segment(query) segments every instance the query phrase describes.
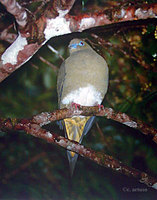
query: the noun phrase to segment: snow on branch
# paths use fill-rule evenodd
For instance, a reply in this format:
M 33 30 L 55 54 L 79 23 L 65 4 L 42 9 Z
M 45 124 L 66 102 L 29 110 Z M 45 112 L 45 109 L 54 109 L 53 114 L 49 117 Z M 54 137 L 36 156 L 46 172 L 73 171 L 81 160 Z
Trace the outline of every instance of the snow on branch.
M 1 0 L 2 3 L 10 13 L 14 15 L 16 20 L 20 26 L 19 29 L 19 34 L 17 38 L 7 50 L 2 54 L 0 64 L 0 82 L 2 81 L 17 69 L 31 58 L 39 49 L 42 46 L 51 38 L 57 36 L 66 34 L 74 32 L 82 32 L 82 31 L 90 28 L 104 25 L 129 21 L 133 21 L 141 19 L 157 18 L 157 3 L 151 4 L 145 4 L 140 7 L 135 5 L 126 7 L 126 6 L 121 5 L 120 8 L 105 8 L 104 11 L 99 11 L 88 13 L 84 13 L 77 15 L 73 16 L 68 14 L 73 5 L 76 0 L 56 0 L 52 2 L 50 1 L 47 6 L 49 6 L 44 11 L 44 13 L 40 13 L 38 18 L 32 16 L 31 14 L 27 15 L 26 11 L 14 0 Z
M 17 38 L 7 50 L 2 54 L 0 64 L 0 82 L 2 81 L 17 69 L 31 58 L 39 49 L 42 46 L 51 38 L 60 35 L 71 33 L 70 26 L 69 22 L 64 18 L 71 8 L 75 1 L 75 0 L 56 0 L 48 4 L 52 4 L 50 9 L 45 10 L 45 12 L 39 19 L 31 18 L 33 16 L 29 16 L 29 23 L 24 27 L 19 29 L 19 34 Z M 21 22 L 19 15 L 24 18 L 20 18 L 22 19 L 26 19 L 24 14 L 25 12 L 21 6 L 14 0 L 10 0 L 6 1 L 2 1 L 3 4 L 9 12 L 15 16 L 17 23 Z M 23 26 L 27 23 L 21 23 Z M 53 13 L 55 9 L 56 13 Z
M 120 8 L 115 9 L 111 9 L 109 8 L 104 11 L 94 12 L 90 13 L 82 14 L 75 16 L 67 15 L 66 18 L 70 20 L 70 24 L 71 30 L 80 32 L 87 29 L 94 27 L 101 26 L 109 24 L 117 23 L 122 22 L 139 20 L 142 19 L 157 18 L 157 3 L 153 3 L 155 4 L 149 4 L 151 5 L 146 4 L 140 7 L 132 6 L 125 7 L 125 9 L 122 5 Z

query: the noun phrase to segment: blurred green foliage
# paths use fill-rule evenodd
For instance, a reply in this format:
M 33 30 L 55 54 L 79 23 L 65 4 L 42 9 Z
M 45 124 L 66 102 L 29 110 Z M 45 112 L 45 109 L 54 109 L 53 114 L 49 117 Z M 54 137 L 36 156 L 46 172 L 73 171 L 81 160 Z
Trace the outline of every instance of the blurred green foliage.
M 0 132 L 0 199 L 26 199 L 35 200 L 46 199 L 84 200 L 88 199 L 95 200 L 105 199 L 109 200 L 134 199 L 155 199 L 156 191 L 145 186 L 132 179 L 116 173 L 97 165 L 89 160 L 79 157 L 73 177 L 70 177 L 69 168 L 65 150 L 56 146 L 31 136 L 23 132 L 16 132 L 6 133 Z M 98 45 L 97 40 L 91 36 L 92 30 L 58 37 L 51 39 L 48 43 L 58 50 L 65 59 L 68 55 L 67 46 L 71 39 L 76 37 L 87 38 L 92 41 L 93 46 L 99 53 L 105 57 L 110 69 L 110 82 L 108 92 L 103 103 L 104 107 L 112 107 L 114 110 L 124 112 L 132 116 L 151 124 L 157 128 L 157 119 L 156 115 L 157 105 L 157 88 L 156 84 L 157 76 L 156 64 L 157 54 L 157 41 L 154 36 L 155 28 L 154 24 L 150 24 L 145 29 L 133 29 L 124 31 L 108 33 L 99 28 L 95 29 L 94 33 L 112 45 L 108 46 L 108 44 Z M 0 86 L 0 113 L 1 117 L 22 118 L 28 118 L 43 111 L 52 111 L 57 109 L 56 74 L 51 67 L 40 60 L 39 55 L 55 65 L 58 69 L 63 60 L 49 50 L 46 45 L 34 55 L 32 59 L 2 82 Z M 97 151 L 101 151 L 111 155 L 125 163 L 133 167 L 146 172 L 157 177 L 157 156 L 156 145 L 152 142 L 150 138 L 144 135 L 139 132 L 114 121 L 103 118 L 97 118 L 97 124 L 93 126 L 90 132 L 83 140 L 83 144 Z M 47 127 L 59 134 L 63 134 L 55 123 Z M 1 41 L 0 48 L 4 49 L 8 44 Z M 82 1 L 83 6 L 85 9 L 89 1 Z M 144 192 L 133 192 L 133 189 L 140 189 Z M 98 131 L 97 125 L 102 131 Z M 93 1 L 101 3 L 103 1 Z

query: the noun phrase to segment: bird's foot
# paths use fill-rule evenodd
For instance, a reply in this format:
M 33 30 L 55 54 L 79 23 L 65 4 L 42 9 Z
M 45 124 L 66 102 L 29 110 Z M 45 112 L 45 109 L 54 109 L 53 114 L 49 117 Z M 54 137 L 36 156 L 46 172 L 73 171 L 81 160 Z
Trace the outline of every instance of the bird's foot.
M 99 112 L 104 109 L 104 106 L 99 104 L 97 105 L 99 109 Z
M 79 104 L 72 102 L 71 105 L 71 107 L 75 107 L 75 109 L 79 109 L 80 108 L 80 104 Z

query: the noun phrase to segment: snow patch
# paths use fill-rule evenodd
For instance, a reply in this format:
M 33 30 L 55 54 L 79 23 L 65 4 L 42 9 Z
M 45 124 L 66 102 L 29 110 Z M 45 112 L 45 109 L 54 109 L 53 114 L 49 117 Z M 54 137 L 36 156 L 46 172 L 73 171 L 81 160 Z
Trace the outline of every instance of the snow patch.
M 23 11 L 20 15 L 20 19 L 18 20 L 17 18 L 17 22 L 22 26 L 25 26 L 27 22 L 23 20 L 26 20 L 27 19 L 27 15 L 26 11 Z M 22 7 L 17 3 L 16 4 L 16 5 L 21 11 Z
M 16 2 L 16 6 L 20 9 L 21 9 L 23 8 L 19 5 L 20 4 Z M 14 4 L 13 6 L 15 6 Z M 12 8 L 13 10 L 13 7 Z
M 83 18 L 80 23 L 80 30 L 82 30 L 92 27 L 95 23 L 96 22 L 94 18 L 90 17 L 88 18 Z
M 59 12 L 58 10 L 59 16 L 55 17 L 57 18 L 51 19 L 47 19 L 47 25 L 44 31 L 46 41 L 47 40 L 48 40 L 52 37 L 65 34 L 71 33 L 69 26 L 70 26 L 70 22 L 65 19 L 64 17 L 68 12 L 68 10 L 60 10 Z
M 121 167 L 117 168 L 116 167 L 116 171 L 122 170 L 121 169 Z
M 123 9 L 121 9 L 121 17 L 122 19 L 125 15 L 126 11 Z
M 67 146 L 67 150 L 71 150 L 72 149 L 71 146 Z
M 156 183 L 152 185 L 152 189 L 153 188 L 157 190 L 157 183 Z
M 46 121 L 44 121 L 41 123 L 40 124 L 41 127 L 50 123 L 52 122 L 48 120 Z
M 133 128 L 137 128 L 137 123 L 133 121 L 127 121 L 129 122 L 124 122 L 122 123 L 128 126 Z
M 46 134 L 48 138 L 52 138 L 52 134 L 48 131 Z
M 144 10 L 140 8 L 138 8 L 135 12 L 135 16 L 139 17 L 140 18 L 149 18 L 147 17 L 151 18 L 149 17 L 153 18 L 157 18 L 156 14 L 155 14 L 151 8 L 147 10 Z
M 1 58 L 2 60 L 2 62 L 3 64 L 10 63 L 13 65 L 15 65 L 17 62 L 17 58 L 19 51 L 23 50 L 25 46 L 26 45 L 28 44 L 26 38 L 21 36 L 21 34 L 19 34 L 19 36 L 17 38 L 9 48 L 7 49 L 6 50 L 3 54 Z
M 120 10 L 120 13 L 115 13 L 115 15 L 114 16 L 120 19 L 124 17 L 124 18 L 127 18 L 123 16 L 125 16 L 126 12 L 123 8 Z
M 64 139 L 60 139 L 58 142 L 56 139 L 56 143 L 60 144 L 61 146 L 65 146 L 65 142 Z
M 22 21 L 23 20 L 27 18 L 27 14 L 28 13 L 24 12 L 22 17 Z

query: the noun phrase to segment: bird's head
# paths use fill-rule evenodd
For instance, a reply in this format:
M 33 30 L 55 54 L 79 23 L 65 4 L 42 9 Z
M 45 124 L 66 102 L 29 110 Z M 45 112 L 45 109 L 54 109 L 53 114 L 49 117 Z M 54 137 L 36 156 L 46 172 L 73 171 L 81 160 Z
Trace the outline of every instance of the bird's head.
M 80 39 L 75 39 L 71 40 L 71 41 L 68 47 L 69 47 L 69 50 L 70 54 L 76 51 L 78 51 L 86 49 L 91 49 L 91 47 L 84 41 Z

